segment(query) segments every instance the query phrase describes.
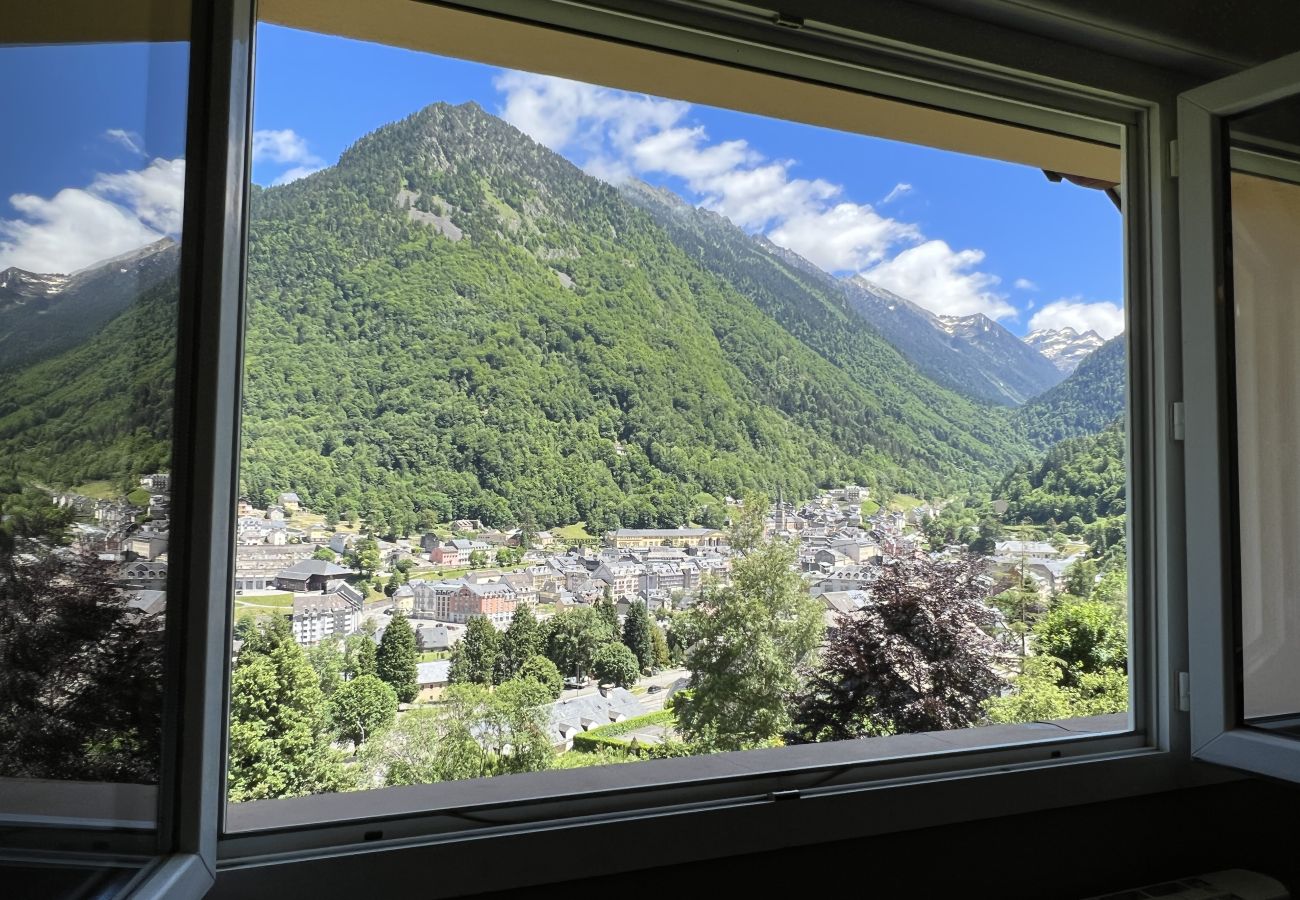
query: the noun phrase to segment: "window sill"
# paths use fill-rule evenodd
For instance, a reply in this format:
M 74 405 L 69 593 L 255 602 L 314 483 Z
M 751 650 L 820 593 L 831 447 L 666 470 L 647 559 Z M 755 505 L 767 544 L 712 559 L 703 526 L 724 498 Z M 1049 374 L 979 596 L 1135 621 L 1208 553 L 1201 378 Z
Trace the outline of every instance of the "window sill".
M 68 781 L 46 779 L 5 778 L 0 780 L 3 798 L 0 802 L 0 824 L 18 824 L 42 827 L 68 827 L 80 829 L 109 829 L 131 831 L 154 831 L 157 812 L 158 790 L 155 785 L 127 783 Z
M 766 800 L 772 793 L 867 787 L 882 780 L 947 777 L 983 767 L 1023 765 L 1141 749 L 1145 741 L 1130 730 L 1128 713 L 1078 719 L 923 733 L 617 765 L 298 798 L 228 804 L 223 857 L 262 852 L 268 831 L 280 850 L 374 840 L 375 824 L 383 822 L 383 838 L 444 835 L 590 816 L 649 812 L 679 805 Z
M 437 869 L 441 893 L 447 896 L 527 886 L 573 877 L 560 867 L 499 865 L 502 859 L 563 859 L 576 848 L 653 848 L 653 853 L 584 853 L 584 875 L 609 874 L 643 868 L 1078 805 L 1173 789 L 1186 781 L 1184 767 L 1167 752 L 1150 748 L 1140 736 L 1127 731 L 1127 715 L 877 739 L 500 778 L 490 780 L 246 804 L 230 808 L 231 825 L 278 821 L 277 831 L 224 838 L 215 898 L 298 890 L 305 876 L 345 895 L 413 883 Z M 520 798 L 524 789 L 550 800 L 485 807 L 484 790 Z M 710 762 L 713 784 L 687 784 L 687 775 L 701 763 Z M 352 822 L 312 826 L 311 814 L 350 815 Z M 479 809 L 450 809 L 447 801 L 476 793 Z M 554 797 L 555 788 L 565 779 L 578 789 L 562 800 Z M 831 756 L 869 766 L 869 774 L 837 764 Z M 822 768 L 796 767 L 794 753 L 804 762 L 817 755 Z M 904 746 L 930 754 L 924 758 L 902 759 Z M 654 798 L 628 799 L 654 786 Z M 414 811 L 418 798 L 428 798 L 424 810 Z M 725 763 L 729 778 L 720 778 L 719 763 Z M 960 754 L 961 769 L 954 769 L 953 754 Z M 286 811 L 301 825 L 287 824 Z

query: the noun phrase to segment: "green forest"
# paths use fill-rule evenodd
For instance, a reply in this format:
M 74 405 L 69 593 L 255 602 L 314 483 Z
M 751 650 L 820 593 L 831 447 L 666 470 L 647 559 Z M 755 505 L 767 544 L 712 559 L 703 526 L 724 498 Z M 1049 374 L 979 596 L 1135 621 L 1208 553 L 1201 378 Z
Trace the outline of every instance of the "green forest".
M 462 516 L 498 526 L 528 520 L 542 527 L 585 521 L 589 530 L 676 525 L 697 519 L 703 505 L 754 490 L 806 498 L 823 486 L 852 482 L 921 497 L 983 496 L 1034 471 L 1038 455 L 1061 439 L 1098 432 L 1118 415 L 1123 403 L 1123 342 L 1112 341 L 1062 384 L 1018 410 L 971 400 L 925 377 L 824 282 L 710 213 L 680 225 L 584 172 L 475 105 L 435 104 L 360 139 L 335 166 L 285 186 L 253 189 L 248 251 L 242 490 L 260 504 L 289 489 L 326 517 L 364 519 L 378 534 L 405 534 Z M 0 450 L 21 476 L 65 487 L 168 468 L 177 282 L 169 279 L 147 292 L 89 341 L 0 379 Z

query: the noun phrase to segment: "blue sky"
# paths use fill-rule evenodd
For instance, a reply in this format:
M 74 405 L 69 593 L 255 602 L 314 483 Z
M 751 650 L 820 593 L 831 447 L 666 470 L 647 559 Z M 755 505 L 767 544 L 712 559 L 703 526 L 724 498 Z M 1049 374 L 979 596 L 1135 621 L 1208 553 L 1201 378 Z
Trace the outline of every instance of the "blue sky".
M 1102 193 L 1050 182 L 1036 169 L 724 110 L 670 101 L 364 43 L 261 25 L 256 78 L 254 180 L 267 185 L 300 177 L 331 163 L 358 137 L 435 101 L 476 101 L 597 176 L 612 180 L 634 176 L 669 188 L 805 255 L 836 275 L 857 272 L 942 314 L 989 313 L 1018 335 L 1031 327 L 1096 327 L 1108 336 L 1121 328 L 1122 251 L 1120 216 Z M 0 265 L 60 262 L 60 252 L 81 265 L 100 248 L 87 229 L 119 230 L 109 247 L 179 228 L 179 197 L 168 208 L 164 195 L 182 170 L 185 48 L 138 46 L 0 49 L 0 83 L 40 83 L 42 91 L 8 92 L 0 109 L 24 122 L 31 139 L 7 148 L 0 172 Z

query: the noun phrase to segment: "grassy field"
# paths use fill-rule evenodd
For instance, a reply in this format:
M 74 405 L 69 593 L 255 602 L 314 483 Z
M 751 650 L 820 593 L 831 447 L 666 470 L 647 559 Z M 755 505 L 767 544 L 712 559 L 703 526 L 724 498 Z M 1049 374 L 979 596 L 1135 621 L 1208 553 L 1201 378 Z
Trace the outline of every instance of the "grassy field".
M 452 656 L 449 650 L 441 651 L 427 651 L 419 654 L 417 658 L 417 662 L 430 662 L 448 659 Z
M 236 607 L 256 607 L 272 609 L 288 609 L 292 607 L 294 594 L 286 592 L 279 592 L 274 594 L 242 596 L 237 594 L 234 600 Z
M 868 517 L 874 514 L 880 510 L 880 504 L 873 500 L 869 499 L 861 504 L 861 512 L 864 517 Z
M 70 489 L 72 493 L 98 500 L 111 500 L 121 496 L 121 490 L 109 481 L 95 481 Z
M 891 510 L 896 510 L 905 512 L 923 504 L 924 500 L 909 495 L 901 494 L 895 494 L 888 503 Z
M 598 536 L 590 534 L 585 527 L 586 522 L 579 522 L 574 524 L 552 529 L 551 530 L 552 535 L 558 540 L 562 542 L 567 542 L 583 540 L 589 540 L 597 538 Z

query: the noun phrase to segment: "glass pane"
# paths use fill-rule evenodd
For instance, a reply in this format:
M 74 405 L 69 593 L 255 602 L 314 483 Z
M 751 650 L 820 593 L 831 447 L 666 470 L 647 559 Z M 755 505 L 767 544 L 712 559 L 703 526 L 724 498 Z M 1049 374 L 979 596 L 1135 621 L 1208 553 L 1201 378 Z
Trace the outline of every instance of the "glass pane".
M 39 814 L 72 824 L 82 817 L 152 824 L 153 788 L 159 777 L 163 682 L 162 639 L 166 608 L 173 377 L 183 181 L 188 47 L 185 15 L 148 2 L 116 4 L 110 16 L 83 3 L 51 2 L 31 16 L 14 6 L 1 13 L 0 110 L 8 134 L 0 154 L 0 775 L 25 781 L 0 784 L 0 810 L 10 815 Z
M 229 777 L 234 827 L 250 801 L 893 734 L 944 731 L 947 748 L 1017 739 L 975 727 L 1086 718 L 1097 731 L 1129 728 L 1124 315 L 1118 149 L 1104 171 L 1035 168 L 833 130 L 726 109 L 264 24 L 259 27 L 249 266 Z
M 1231 186 L 1232 262 L 1235 340 L 1243 686 L 1243 714 L 1248 721 L 1279 724 L 1300 712 L 1300 571 L 1294 551 L 1300 538 L 1300 482 L 1296 477 L 1296 460 L 1300 450 L 1300 427 L 1295 413 L 1300 394 L 1300 263 L 1293 249 L 1300 238 L 1300 160 L 1292 132 L 1300 106 L 1294 103 L 1271 108 L 1231 124 L 1233 149 L 1252 148 L 1256 153 L 1235 155 Z

